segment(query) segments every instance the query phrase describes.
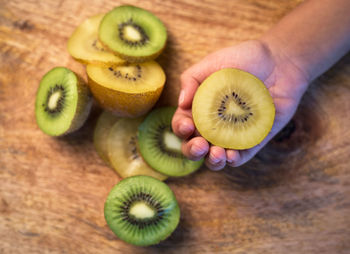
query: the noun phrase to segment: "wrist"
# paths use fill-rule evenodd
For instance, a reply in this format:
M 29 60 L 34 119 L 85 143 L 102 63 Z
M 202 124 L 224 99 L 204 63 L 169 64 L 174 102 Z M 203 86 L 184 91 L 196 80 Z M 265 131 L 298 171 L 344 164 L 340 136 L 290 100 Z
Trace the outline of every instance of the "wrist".
M 267 34 L 262 36 L 259 40 L 269 51 L 275 63 L 275 69 L 276 75 L 282 75 L 284 80 L 287 80 L 294 85 L 295 90 L 301 95 L 305 92 L 311 82 L 311 78 L 305 67 L 305 63 L 301 61 L 292 54 L 293 51 L 288 48 L 285 42 L 281 40 L 277 37 L 271 34 Z

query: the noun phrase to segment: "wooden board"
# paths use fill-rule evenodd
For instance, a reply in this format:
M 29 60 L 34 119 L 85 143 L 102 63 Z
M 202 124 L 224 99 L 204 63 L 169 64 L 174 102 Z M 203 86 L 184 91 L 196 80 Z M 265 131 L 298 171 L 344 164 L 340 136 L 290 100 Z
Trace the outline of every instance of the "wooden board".
M 290 126 L 250 162 L 239 168 L 229 168 L 219 172 L 212 172 L 204 168 L 192 176 L 166 181 L 175 193 L 180 204 L 182 216 L 179 226 L 170 238 L 157 246 L 143 248 L 131 246 L 119 240 L 108 228 L 103 216 L 104 201 L 110 190 L 120 179 L 97 155 L 92 145 L 92 132 L 100 109 L 95 107 L 86 125 L 77 133 L 61 138 L 52 138 L 43 134 L 36 125 L 34 113 L 35 95 L 41 76 L 54 66 L 66 66 L 85 76 L 83 66 L 75 62 L 66 52 L 66 42 L 75 27 L 86 18 L 96 13 L 105 12 L 122 3 L 134 4 L 152 11 L 165 23 L 169 32 L 169 43 L 159 61 L 165 69 L 168 80 L 159 105 L 176 105 L 179 88 L 179 75 L 187 68 L 212 51 L 250 39 L 257 38 L 297 5 L 299 1 L 222 0 L 126 1 L 35 1 L 0 0 L 0 253 L 212 253 L 350 253 L 350 247 L 350 119 L 350 57 L 345 57 L 309 88 Z

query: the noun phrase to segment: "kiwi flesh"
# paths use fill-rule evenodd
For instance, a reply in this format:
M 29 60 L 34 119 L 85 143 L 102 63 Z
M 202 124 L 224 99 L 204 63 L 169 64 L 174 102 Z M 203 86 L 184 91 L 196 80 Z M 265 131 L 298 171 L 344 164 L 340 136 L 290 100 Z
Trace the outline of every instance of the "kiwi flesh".
M 105 47 L 102 45 L 98 39 L 98 31 L 99 25 L 104 15 L 105 14 L 98 14 L 87 19 L 80 24 L 76 29 L 71 36 L 68 41 L 67 48 L 70 55 L 81 63 L 86 64 L 108 65 L 109 64 L 122 64 L 126 62 L 111 52 Z
M 36 120 L 39 127 L 46 134 L 53 136 L 61 136 L 72 132 L 78 129 L 83 125 L 89 114 L 92 104 L 92 98 L 89 89 L 80 77 L 72 71 L 64 67 L 55 67 L 45 74 L 40 82 L 36 96 L 35 109 Z
M 203 162 L 203 159 L 196 161 L 189 160 L 182 154 L 181 147 L 182 140 L 179 138 L 172 132 L 171 125 L 172 118 L 175 112 L 175 107 L 162 107 L 154 110 L 148 115 L 139 127 L 138 132 L 139 146 L 140 152 L 146 162 L 154 169 L 166 175 L 176 177 L 184 176 L 189 174 L 200 168 Z
M 156 61 L 152 61 L 148 62 L 135 64 L 129 64 L 121 66 L 113 65 L 107 66 L 87 65 L 87 71 L 90 88 L 97 102 L 105 109 L 110 111 L 119 116 L 126 117 L 138 117 L 147 113 L 154 105 L 157 101 L 164 87 L 166 77 L 162 68 Z
M 98 154 L 102 159 L 104 161 L 109 165 L 110 165 L 110 161 L 109 160 L 107 146 L 108 148 L 108 137 L 111 130 L 111 129 L 116 122 L 122 118 L 120 118 L 107 111 L 103 111 L 105 112 L 102 112 L 98 119 L 94 130 L 93 139 L 94 146 Z
M 199 87 L 196 92 L 192 105 L 192 114 L 195 125 L 200 134 L 211 143 L 221 147 L 233 149 L 247 149 L 253 147 L 258 144 L 267 136 L 273 125 L 275 114 L 275 109 L 273 100 L 268 90 L 262 81 L 250 73 L 241 70 L 230 68 L 225 68 L 214 73 L 207 78 Z
M 124 179 L 112 188 L 106 200 L 104 208 L 104 213 L 106 221 L 111 230 L 122 240 L 133 245 L 143 246 L 154 245 L 167 238 L 176 228 L 179 222 L 180 216 L 180 210 L 175 196 L 170 188 L 164 183 L 150 176 L 132 176 Z
M 165 46 L 167 38 L 167 34 L 165 26 L 158 18 L 148 11 L 134 6 L 127 5 L 123 5 L 113 9 L 104 16 L 99 28 L 99 38 L 102 43 L 122 58 L 130 62 L 142 62 L 152 60 L 156 58 L 161 53 Z
M 167 176 L 156 171 L 151 168 L 143 159 L 138 150 L 138 145 L 137 132 L 139 124 L 143 121 L 144 117 L 134 118 L 135 119 L 127 118 L 123 118 L 119 120 L 114 124 L 109 133 L 107 140 L 107 148 L 109 161 L 111 165 L 116 171 L 120 176 L 124 178 L 136 175 L 147 175 L 156 178 L 161 181 L 165 180 Z

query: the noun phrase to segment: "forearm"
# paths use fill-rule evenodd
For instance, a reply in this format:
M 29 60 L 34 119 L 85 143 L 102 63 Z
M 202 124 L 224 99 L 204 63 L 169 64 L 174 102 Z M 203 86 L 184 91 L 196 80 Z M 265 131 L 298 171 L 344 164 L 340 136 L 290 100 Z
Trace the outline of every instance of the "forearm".
M 278 54 L 276 57 L 280 59 L 286 58 L 294 64 L 302 73 L 308 82 L 316 78 L 328 69 L 344 55 L 350 48 L 350 0 L 308 0 L 299 6 L 285 17 L 260 39 L 269 46 L 273 53 Z

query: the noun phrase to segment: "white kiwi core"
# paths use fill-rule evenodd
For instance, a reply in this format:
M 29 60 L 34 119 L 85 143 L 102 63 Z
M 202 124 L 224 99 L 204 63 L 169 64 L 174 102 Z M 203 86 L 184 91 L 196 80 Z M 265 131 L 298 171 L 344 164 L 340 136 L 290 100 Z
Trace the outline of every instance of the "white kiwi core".
M 57 108 L 57 106 L 58 102 L 61 97 L 62 96 L 61 91 L 57 91 L 53 93 L 50 97 L 48 103 L 48 108 L 51 110 L 53 110 Z
M 133 216 L 140 219 L 146 219 L 151 218 L 155 216 L 155 210 L 146 203 L 141 201 L 134 204 L 130 209 L 129 213 Z
M 182 143 L 181 139 L 178 137 L 173 133 L 169 131 L 165 131 L 164 134 L 163 139 L 164 137 L 164 143 L 167 148 L 171 150 L 180 151 L 181 151 L 181 147 Z
M 139 41 L 143 39 L 142 35 L 135 27 L 131 25 L 127 25 L 124 29 L 125 34 L 125 38 L 126 38 L 131 41 Z
M 226 106 L 227 109 L 226 110 L 227 114 L 240 115 L 242 115 L 246 113 L 243 109 L 232 100 L 228 101 L 228 102 Z

